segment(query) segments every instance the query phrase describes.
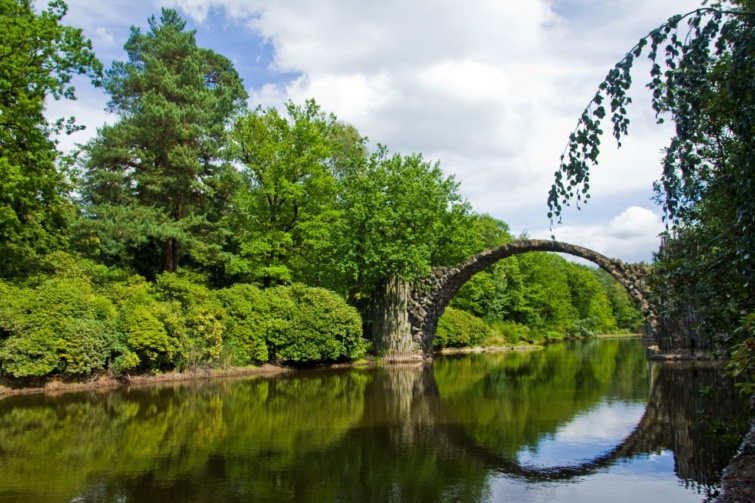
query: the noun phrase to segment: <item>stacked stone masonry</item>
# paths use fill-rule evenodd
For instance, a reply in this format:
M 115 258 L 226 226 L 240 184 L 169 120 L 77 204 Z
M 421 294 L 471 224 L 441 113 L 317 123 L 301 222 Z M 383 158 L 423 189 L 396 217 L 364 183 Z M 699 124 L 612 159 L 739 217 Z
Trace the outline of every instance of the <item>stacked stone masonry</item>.
M 646 277 L 650 270 L 646 265 L 628 264 L 616 259 L 611 259 L 591 250 L 571 244 L 550 240 L 522 240 L 509 243 L 493 249 L 487 250 L 453 267 L 438 267 L 433 269 L 429 275 L 414 282 L 411 287 L 407 304 L 412 345 L 428 357 L 432 352 L 432 344 L 438 321 L 450 301 L 458 291 L 473 275 L 486 269 L 501 260 L 519 254 L 536 251 L 565 253 L 591 261 L 610 274 L 625 288 L 642 311 L 646 318 L 648 330 L 653 334 L 658 325 L 658 318 L 646 297 Z

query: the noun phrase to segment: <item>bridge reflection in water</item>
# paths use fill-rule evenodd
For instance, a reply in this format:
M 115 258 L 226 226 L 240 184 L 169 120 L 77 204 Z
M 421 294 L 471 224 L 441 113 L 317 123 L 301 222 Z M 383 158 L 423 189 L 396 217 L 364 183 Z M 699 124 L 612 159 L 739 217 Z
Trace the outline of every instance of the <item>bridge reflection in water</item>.
M 439 450 L 479 461 L 489 470 L 530 482 L 568 480 L 586 476 L 622 461 L 645 454 L 659 454 L 665 451 L 673 452 L 676 473 L 679 479 L 704 491 L 714 490 L 720 481 L 722 469 L 732 455 L 731 446 L 736 446 L 744 425 L 732 425 L 732 419 L 741 416 L 742 406 L 731 384 L 722 382 L 720 366 L 704 362 L 685 363 L 649 362 L 649 373 L 652 377 L 644 413 L 634 428 L 607 450 L 598 448 L 594 456 L 588 459 L 577 459 L 562 465 L 530 465 L 519 462 L 516 456 L 511 457 L 497 452 L 478 441 L 454 417 L 454 407 L 441 397 L 432 365 L 392 368 L 379 381 L 383 381 L 385 391 L 401 397 L 400 401 L 387 403 L 387 413 L 396 415 L 394 422 L 402 427 L 395 431 L 397 444 L 412 443 L 429 431 Z M 505 424 L 499 435 L 506 436 Z
M 615 471 L 629 469 L 648 455 L 669 461 L 673 450 L 673 480 L 663 482 L 664 493 L 654 492 L 652 500 L 697 501 L 720 480 L 720 471 L 738 444 L 740 432 L 728 429 L 742 408 L 714 367 L 647 363 L 640 342 L 615 340 L 553 345 L 540 352 L 443 357 L 433 363 L 360 370 L 303 371 L 270 379 L 231 379 L 116 391 L 0 399 L 0 501 L 276 501 L 536 501 L 544 499 L 563 501 L 636 501 L 642 486 L 660 487 L 634 471 L 617 485 Z M 632 420 L 622 419 L 620 431 L 601 436 L 594 430 L 590 441 L 576 449 L 573 437 L 565 449 L 572 457 L 550 459 L 545 446 L 597 411 L 632 413 Z

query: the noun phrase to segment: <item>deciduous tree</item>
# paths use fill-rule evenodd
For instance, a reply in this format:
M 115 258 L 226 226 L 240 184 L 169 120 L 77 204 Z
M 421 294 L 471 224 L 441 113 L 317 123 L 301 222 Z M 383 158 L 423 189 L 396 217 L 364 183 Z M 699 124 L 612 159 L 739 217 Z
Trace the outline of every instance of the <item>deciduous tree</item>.
M 77 74 L 90 76 L 97 85 L 101 76 L 101 65 L 93 53 L 90 41 L 84 38 L 81 30 L 61 24 L 68 8 L 62 0 L 51 1 L 45 11 L 35 12 L 31 0 L 0 0 L 0 132 L 0 275 L 8 276 L 20 273 L 35 255 L 64 247 L 67 235 L 66 228 L 73 211 L 67 197 L 70 188 L 66 174 L 59 166 L 60 155 L 56 147 L 55 135 L 62 132 L 70 133 L 80 128 L 72 117 L 49 122 L 44 113 L 46 99 L 76 99 L 71 78 Z
M 259 109 L 238 118 L 233 131 L 233 139 L 238 158 L 243 164 L 244 185 L 234 200 L 233 209 L 229 219 L 237 245 L 234 259 L 227 268 L 230 273 L 261 281 L 265 286 L 302 279 L 310 279 L 312 263 L 322 263 L 320 257 L 330 249 L 332 228 L 339 215 L 336 205 L 337 179 L 350 155 L 362 155 L 358 147 L 363 140 L 358 136 L 346 137 L 339 134 L 345 128 L 332 114 L 327 116 L 313 100 L 308 100 L 303 107 L 288 102 L 285 116 L 273 108 Z
M 335 249 L 336 265 L 351 300 L 368 297 L 379 283 L 392 276 L 409 280 L 429 272 L 430 266 L 454 264 L 472 255 L 479 243 L 469 246 L 469 241 L 460 238 L 467 235 L 474 219 L 468 204 L 458 193 L 458 183 L 451 177 L 445 176 L 437 163 L 430 163 L 417 154 L 402 156 L 398 154 L 390 155 L 385 147 L 381 146 L 362 165 L 351 170 L 340 180 L 338 202 L 342 215 L 335 227 Z

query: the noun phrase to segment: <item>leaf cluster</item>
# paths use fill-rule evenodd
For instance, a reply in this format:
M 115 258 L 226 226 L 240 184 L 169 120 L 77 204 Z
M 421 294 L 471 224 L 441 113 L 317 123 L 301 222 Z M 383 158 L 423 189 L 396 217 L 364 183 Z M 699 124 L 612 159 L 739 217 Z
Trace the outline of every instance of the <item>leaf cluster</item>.
M 603 131 L 602 123 L 608 116 L 612 124 L 612 134 L 619 146 L 629 131 L 628 105 L 633 102 L 628 92 L 632 83 L 631 71 L 635 61 L 645 53 L 651 62 L 650 79 L 646 86 L 652 93 L 651 105 L 660 124 L 664 121 L 664 115 L 670 115 L 676 126 L 676 135 L 667 149 L 663 164 L 663 172 L 658 188 L 664 209 L 671 220 L 682 218 L 686 207 L 700 198 L 708 168 L 704 165 L 699 152 L 706 115 L 700 114 L 702 104 L 714 91 L 711 78 L 720 62 L 726 60 L 746 38 L 751 15 L 741 10 L 726 10 L 717 5 L 698 9 L 683 15 L 676 15 L 641 39 L 609 72 L 599 86 L 595 95 L 580 117 L 577 126 L 570 136 L 548 196 L 549 219 L 561 221 L 563 208 L 575 200 L 578 206 L 589 198 L 590 169 L 597 165 Z
M 73 118 L 63 118 L 49 122 L 44 113 L 46 99 L 76 99 L 71 77 L 75 75 L 88 75 L 96 86 L 100 83 L 103 68 L 92 51 L 91 42 L 83 36 L 82 31 L 62 24 L 67 8 L 62 0 L 51 1 L 45 11 L 35 12 L 31 0 L 1 0 L 0 5 L 0 140 L 0 275 L 5 277 L 29 273 L 24 261 L 65 246 L 67 235 L 66 230 L 73 210 L 65 194 L 71 188 L 66 173 L 57 167 L 61 157 L 56 148 L 55 134 L 75 132 L 83 127 L 76 124 Z
M 213 290 L 204 285 L 203 278 L 187 272 L 161 274 L 153 284 L 139 276 L 124 274 L 61 252 L 48 255 L 40 273 L 20 283 L 0 282 L 0 374 L 18 378 L 41 377 L 55 374 L 84 375 L 107 371 L 121 373 L 133 370 L 159 371 L 225 365 L 256 365 L 267 362 L 314 362 L 357 358 L 366 351 L 359 314 L 334 292 L 299 284 L 262 291 L 251 285 L 238 284 L 228 289 Z

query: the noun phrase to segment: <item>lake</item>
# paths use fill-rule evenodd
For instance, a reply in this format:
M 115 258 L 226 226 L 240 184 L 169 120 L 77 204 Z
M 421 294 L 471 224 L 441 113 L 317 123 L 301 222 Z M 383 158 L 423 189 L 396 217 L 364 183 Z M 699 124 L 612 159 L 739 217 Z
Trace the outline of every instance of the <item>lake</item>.
M 489 502 L 571 502 L 702 501 L 716 492 L 721 472 L 746 430 L 746 409 L 715 366 L 708 364 L 664 364 L 649 362 L 639 339 L 602 339 L 549 345 L 544 351 L 493 353 L 438 357 L 433 363 L 380 368 L 303 370 L 269 378 L 247 377 L 114 390 L 8 397 L 0 400 L 0 502 L 203 502 L 208 501 L 301 502 Z

